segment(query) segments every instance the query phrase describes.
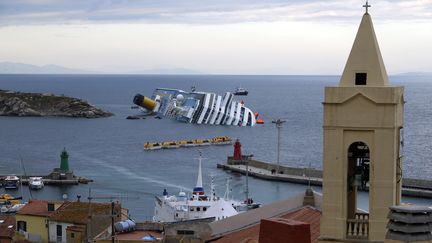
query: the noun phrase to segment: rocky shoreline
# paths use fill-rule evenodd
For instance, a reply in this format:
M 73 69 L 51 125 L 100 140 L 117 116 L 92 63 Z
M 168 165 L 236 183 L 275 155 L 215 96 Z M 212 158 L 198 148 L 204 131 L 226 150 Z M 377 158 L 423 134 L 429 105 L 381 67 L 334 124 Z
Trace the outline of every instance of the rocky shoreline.
M 39 117 L 49 116 L 58 117 L 96 118 L 103 117 L 108 117 L 113 115 L 112 113 L 104 111 L 89 104 L 85 101 L 80 99 L 64 96 L 57 96 L 52 94 L 36 93 L 28 93 L 0 90 L 0 116 L 18 116 L 22 117 L 26 116 Z

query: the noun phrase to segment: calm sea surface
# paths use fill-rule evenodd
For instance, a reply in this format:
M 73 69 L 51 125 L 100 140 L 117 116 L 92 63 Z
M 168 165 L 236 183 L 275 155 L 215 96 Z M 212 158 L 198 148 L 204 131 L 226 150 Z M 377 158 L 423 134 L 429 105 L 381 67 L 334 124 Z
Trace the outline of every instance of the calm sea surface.
M 0 89 L 60 94 L 81 98 L 96 106 L 116 114 L 111 118 L 88 119 L 14 117 L 0 117 L 0 174 L 22 174 L 21 157 L 27 174 L 47 174 L 60 163 L 60 152 L 65 146 L 69 154 L 70 166 L 77 175 L 95 179 L 94 183 L 87 185 L 56 187 L 48 186 L 40 191 L 31 193 L 25 188 L 12 194 L 42 199 L 61 199 L 64 193 L 71 200 L 75 200 L 77 195 L 87 198 L 90 188 L 93 197 L 101 197 L 100 201 L 107 201 L 106 197 L 116 196 L 130 211 L 132 217 L 139 220 L 148 219 L 153 215 L 154 195 L 160 194 L 164 188 L 173 194 L 182 189 L 190 192 L 196 181 L 198 149 L 194 148 L 154 151 L 143 151 L 143 143 L 147 141 L 158 141 L 203 138 L 225 135 L 241 139 L 243 152 L 253 154 L 256 159 L 272 162 L 276 160 L 277 131 L 270 120 L 280 118 L 287 120 L 282 130 L 281 163 L 290 166 L 321 168 L 322 164 L 322 106 L 324 87 L 338 85 L 338 76 L 261 76 L 115 75 L 0 75 Z M 266 124 L 253 127 L 232 127 L 186 124 L 166 119 L 125 120 L 126 116 L 136 114 L 138 110 L 130 110 L 133 96 L 137 93 L 150 96 L 155 88 L 162 87 L 189 90 L 192 85 L 199 90 L 222 94 L 226 91 L 233 91 L 236 86 L 243 86 L 250 92 L 248 96 L 236 98 L 244 100 L 245 104 L 264 119 Z M 390 78 L 393 85 L 405 85 L 405 122 L 404 135 L 405 139 L 403 172 L 405 177 L 432 179 L 432 77 L 394 76 Z M 204 186 L 209 191 L 209 175 L 214 174 L 217 194 L 223 195 L 226 179 L 230 177 L 234 198 L 244 199 L 244 177 L 217 169 L 215 164 L 226 161 L 226 156 L 232 154 L 233 146 L 210 146 L 200 148 L 205 158 L 203 162 Z M 259 180 L 250 177 L 249 184 L 250 192 L 256 201 L 266 203 L 286 198 L 304 191 L 305 186 Z M 405 198 L 405 200 L 425 204 L 431 201 Z M 363 205 L 368 195 L 362 194 Z

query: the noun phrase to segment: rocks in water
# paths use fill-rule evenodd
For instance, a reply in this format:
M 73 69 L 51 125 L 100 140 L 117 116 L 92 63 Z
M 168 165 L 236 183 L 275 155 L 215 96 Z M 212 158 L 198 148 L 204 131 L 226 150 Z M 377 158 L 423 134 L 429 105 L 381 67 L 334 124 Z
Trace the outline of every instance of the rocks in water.
M 112 116 L 113 114 L 92 106 L 85 101 L 75 98 L 63 96 L 56 96 L 52 94 L 30 93 L 14 92 L 10 91 L 0 90 L 0 116 L 48 116 L 71 117 L 93 118 L 106 117 Z

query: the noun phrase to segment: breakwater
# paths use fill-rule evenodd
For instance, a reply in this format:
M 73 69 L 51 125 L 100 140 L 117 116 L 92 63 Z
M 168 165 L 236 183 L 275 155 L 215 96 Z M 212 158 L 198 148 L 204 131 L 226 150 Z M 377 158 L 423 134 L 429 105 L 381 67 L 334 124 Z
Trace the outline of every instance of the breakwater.
M 71 178 L 65 178 L 65 179 L 53 177 L 51 173 L 50 175 L 44 175 L 46 176 L 37 175 L 23 176 L 17 175 L 20 179 L 20 183 L 24 185 L 28 185 L 30 176 L 31 177 L 42 177 L 45 186 L 46 185 L 70 185 L 87 184 L 90 182 L 94 182 L 92 181 L 94 180 L 83 177 L 79 177 L 75 176 Z M 4 180 L 5 176 L 0 175 L 0 184 L 4 184 Z
M 245 155 L 243 160 L 235 160 L 231 157 L 228 156 L 227 163 L 221 163 L 217 164 L 217 167 L 225 170 L 229 170 L 237 173 L 246 174 L 246 167 L 249 175 L 250 176 L 266 180 L 277 181 L 318 186 L 322 186 L 322 171 L 310 168 L 299 168 L 283 166 L 251 159 L 246 156 Z M 426 198 L 432 198 L 432 181 L 419 179 L 403 178 L 402 181 L 402 195 L 406 196 Z

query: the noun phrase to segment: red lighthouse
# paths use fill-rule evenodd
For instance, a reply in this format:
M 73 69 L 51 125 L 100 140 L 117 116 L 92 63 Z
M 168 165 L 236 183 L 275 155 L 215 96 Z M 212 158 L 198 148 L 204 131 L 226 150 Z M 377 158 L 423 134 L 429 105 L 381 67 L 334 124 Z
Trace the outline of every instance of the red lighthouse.
M 236 139 L 236 141 L 234 145 L 234 149 L 233 160 L 242 160 L 241 148 L 241 144 L 239 140 L 240 139 Z

